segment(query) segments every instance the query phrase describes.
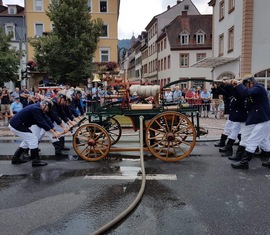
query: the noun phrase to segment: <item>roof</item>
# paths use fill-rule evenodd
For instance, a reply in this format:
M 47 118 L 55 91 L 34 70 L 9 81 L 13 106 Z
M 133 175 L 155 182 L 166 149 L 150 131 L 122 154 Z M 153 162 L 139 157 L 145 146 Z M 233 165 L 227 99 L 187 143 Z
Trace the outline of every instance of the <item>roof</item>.
M 167 33 L 171 49 L 172 50 L 181 50 L 198 48 L 205 49 L 212 49 L 212 15 L 187 15 L 187 12 L 182 12 L 182 15 L 177 16 L 170 24 L 167 28 Z M 180 36 L 184 32 L 190 35 L 188 45 L 182 45 L 180 42 Z M 197 44 L 196 39 L 196 34 L 200 32 L 205 33 L 205 40 L 204 44 Z
M 233 57 L 207 57 L 192 65 L 191 67 L 202 68 L 213 68 L 236 61 L 240 60 L 239 59 L 237 56 L 237 58 Z

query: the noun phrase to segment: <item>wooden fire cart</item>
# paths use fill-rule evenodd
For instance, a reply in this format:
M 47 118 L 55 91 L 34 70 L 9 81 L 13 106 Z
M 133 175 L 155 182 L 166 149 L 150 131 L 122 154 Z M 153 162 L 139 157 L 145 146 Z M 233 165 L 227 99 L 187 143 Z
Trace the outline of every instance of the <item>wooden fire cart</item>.
M 178 103 L 166 103 L 163 97 L 165 89 L 180 82 L 181 81 L 177 81 L 167 84 L 163 87 L 158 89 L 156 96 L 150 95 L 156 102 L 152 103 L 148 103 L 148 99 L 147 95 L 151 94 L 149 89 L 154 86 L 148 86 L 148 90 L 143 96 L 139 94 L 132 96 L 130 94 L 131 86 L 127 83 L 121 83 L 122 87 L 119 91 L 121 95 L 103 97 L 103 104 L 87 113 L 89 123 L 82 125 L 76 130 L 73 140 L 74 151 L 83 159 L 89 161 L 97 161 L 107 156 L 109 152 L 137 151 L 141 148 L 121 148 L 117 147 L 118 140 L 121 140 L 122 130 L 121 123 L 114 117 L 119 115 L 129 117 L 132 123 L 134 131 L 139 130 L 140 124 L 139 117 L 144 115 L 144 147 L 143 151 L 150 151 L 156 157 L 164 161 L 171 162 L 180 160 L 188 156 L 192 151 L 196 143 L 196 138 L 207 133 L 199 126 L 199 113 L 197 108 L 185 106 Z M 137 89 L 141 90 L 143 86 L 138 85 Z M 181 82 L 190 81 L 188 80 L 182 80 Z

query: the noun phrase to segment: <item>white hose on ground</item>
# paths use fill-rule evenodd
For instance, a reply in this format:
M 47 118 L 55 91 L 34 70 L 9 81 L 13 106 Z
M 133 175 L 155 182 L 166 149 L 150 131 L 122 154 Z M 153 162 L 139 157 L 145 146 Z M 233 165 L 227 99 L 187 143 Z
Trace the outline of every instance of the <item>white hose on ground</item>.
M 140 160 L 141 166 L 142 178 L 141 187 L 139 192 L 137 196 L 130 206 L 124 211 L 119 215 L 109 222 L 91 234 L 94 235 L 98 235 L 103 234 L 110 229 L 115 225 L 118 223 L 128 215 L 134 209 L 141 199 L 145 189 L 146 182 L 146 178 L 144 162 L 143 149 L 143 139 L 145 138 L 140 138 Z M 144 117 L 142 116 L 140 116 L 140 135 L 141 137 L 144 136 L 143 133 L 143 121 Z

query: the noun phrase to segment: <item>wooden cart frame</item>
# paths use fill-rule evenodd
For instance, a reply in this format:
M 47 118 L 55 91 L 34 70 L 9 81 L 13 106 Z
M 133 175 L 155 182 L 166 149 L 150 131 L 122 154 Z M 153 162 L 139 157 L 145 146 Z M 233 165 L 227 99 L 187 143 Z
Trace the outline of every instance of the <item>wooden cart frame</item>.
M 192 81 L 188 79 L 169 83 L 162 87 L 160 91 L 160 98 L 161 102 L 156 106 L 150 105 L 144 105 L 142 110 L 138 107 L 132 110 L 132 104 L 145 98 L 139 97 L 134 101 L 130 101 L 129 92 L 129 86 L 125 86 L 119 101 L 115 102 L 109 102 L 95 110 L 91 112 L 87 113 L 89 123 L 81 126 L 76 130 L 73 140 L 74 151 L 83 159 L 89 161 L 97 161 L 107 156 L 109 152 L 126 151 L 134 151 L 140 149 L 128 148 L 117 148 L 116 144 L 121 139 L 122 131 L 121 123 L 114 117 L 118 115 L 129 117 L 132 123 L 135 132 L 140 128 L 139 117 L 144 115 L 144 151 L 150 151 L 156 157 L 164 161 L 173 162 L 180 160 L 188 156 L 192 151 L 196 143 L 196 138 L 202 134 L 199 122 L 199 113 L 197 109 L 192 107 L 183 107 L 179 104 L 165 104 L 163 97 L 163 93 L 166 88 L 182 82 Z M 205 82 L 214 82 L 211 80 L 199 80 Z

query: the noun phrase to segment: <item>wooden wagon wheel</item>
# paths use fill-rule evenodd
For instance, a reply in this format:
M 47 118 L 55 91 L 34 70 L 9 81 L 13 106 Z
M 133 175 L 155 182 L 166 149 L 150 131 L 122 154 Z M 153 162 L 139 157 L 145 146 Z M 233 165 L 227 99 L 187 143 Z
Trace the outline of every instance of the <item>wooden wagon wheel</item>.
M 146 144 L 150 152 L 155 156 L 163 161 L 172 162 L 180 160 L 188 156 L 192 151 L 195 145 L 196 141 L 196 131 L 191 121 L 184 115 L 177 112 L 169 111 L 160 114 L 151 119 L 151 120 L 146 126 Z
M 87 161 L 97 161 L 105 157 L 108 153 L 110 149 L 111 143 L 109 135 L 105 129 L 99 125 L 94 123 L 90 123 L 82 126 L 78 128 L 74 135 L 73 142 L 73 146 L 76 153 L 82 158 Z
M 110 117 L 105 123 L 104 127 L 107 131 L 110 137 L 111 141 L 111 145 L 113 145 L 117 143 L 121 137 L 122 131 L 121 125 L 120 124 L 118 120 L 113 117 Z

